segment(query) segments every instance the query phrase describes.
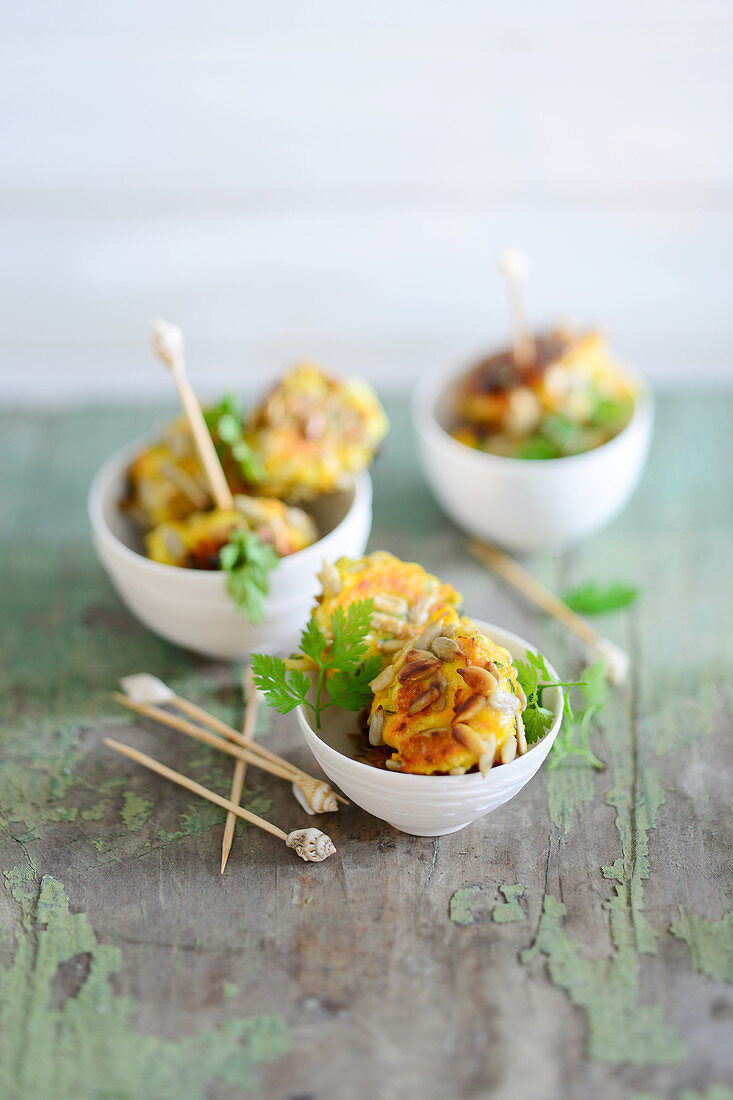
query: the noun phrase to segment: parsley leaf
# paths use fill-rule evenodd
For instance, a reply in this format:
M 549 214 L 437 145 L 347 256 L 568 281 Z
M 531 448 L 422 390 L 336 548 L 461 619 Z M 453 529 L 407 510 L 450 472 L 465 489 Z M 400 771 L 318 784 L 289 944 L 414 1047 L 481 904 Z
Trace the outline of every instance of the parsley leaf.
M 606 584 L 588 582 L 563 595 L 562 599 L 572 610 L 580 614 L 592 615 L 621 609 L 634 603 L 639 593 L 638 587 L 622 580 L 616 580 Z
M 559 681 L 550 672 L 541 654 L 527 651 L 523 661 L 516 661 L 517 679 L 527 698 L 527 705 L 522 715 L 528 744 L 534 744 L 543 737 L 555 718 L 553 712 L 542 705 L 543 691 L 551 687 L 558 687 L 563 691 L 565 706 L 563 725 L 557 736 L 551 752 L 548 767 L 554 767 L 571 754 L 579 755 L 593 766 L 599 768 L 603 766 L 591 751 L 588 741 L 591 720 L 604 705 L 608 689 L 603 661 L 599 661 L 585 670 L 579 681 Z M 578 688 L 583 694 L 584 704 L 580 711 L 574 711 L 570 698 L 571 688 Z
M 238 465 L 243 476 L 249 483 L 259 483 L 265 479 L 266 472 L 260 459 L 243 437 L 244 411 L 236 395 L 229 393 L 218 404 L 207 409 L 204 413 L 205 422 L 216 442 L 218 452 L 222 451 L 222 444 L 229 448 L 232 457 Z
M 347 671 L 340 669 L 334 671 L 328 681 L 328 690 L 332 703 L 346 710 L 357 711 L 370 704 L 373 696 L 370 683 L 378 674 L 382 667 L 382 659 L 378 656 L 372 656 L 365 661 L 354 670 Z
M 289 669 L 284 661 L 276 657 L 265 654 L 255 654 L 252 658 L 252 666 L 255 682 L 264 695 L 269 705 L 284 715 L 304 703 L 310 686 L 310 680 L 306 673 L 298 669 Z
M 301 669 L 293 668 L 280 658 L 255 655 L 252 660 L 255 684 L 264 692 L 269 704 L 284 714 L 301 703 L 313 712 L 317 728 L 321 726 L 321 714 L 327 707 L 336 705 L 348 710 L 359 710 L 370 702 L 372 692 L 368 685 L 381 669 L 380 657 L 366 657 L 367 644 L 364 639 L 371 627 L 374 600 L 368 599 L 351 603 L 346 611 L 341 607 L 336 608 L 331 617 L 331 636 L 330 640 L 312 616 L 301 634 L 299 656 L 305 657 L 315 672 L 313 691 L 310 677 Z
M 251 623 L 260 623 L 264 615 L 266 597 L 269 591 L 269 574 L 279 562 L 280 558 L 272 547 L 252 532 L 244 528 L 235 528 L 231 533 L 227 544 L 220 550 L 219 559 L 222 570 L 227 573 L 227 589 L 238 609 L 243 610 Z

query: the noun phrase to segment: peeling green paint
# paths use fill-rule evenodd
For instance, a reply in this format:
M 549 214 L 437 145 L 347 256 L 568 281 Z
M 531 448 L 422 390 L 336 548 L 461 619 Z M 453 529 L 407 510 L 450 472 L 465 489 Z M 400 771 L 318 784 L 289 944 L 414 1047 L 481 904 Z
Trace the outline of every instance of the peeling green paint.
M 37 904 L 29 904 L 29 888 L 38 889 L 22 868 L 5 875 L 12 895 L 21 901 L 24 915 L 13 962 L 7 968 L 0 967 L 0 1094 L 11 1100 L 34 1096 L 52 1096 L 57 1100 L 97 1100 L 103 1080 L 106 1095 L 125 1099 L 140 1096 L 161 1100 L 174 1095 L 181 1100 L 203 1100 L 217 1081 L 242 1091 L 257 1086 L 257 1065 L 271 1063 L 290 1049 L 286 1026 L 279 1016 L 262 1016 L 228 1020 L 193 1037 L 179 1041 L 169 1041 L 132 1031 L 129 1020 L 136 1004 L 131 998 L 115 996 L 108 979 L 121 969 L 121 953 L 117 947 L 98 943 L 85 914 L 71 914 L 63 885 L 51 876 L 42 877 Z M 64 964 L 74 965 L 82 980 L 74 993 L 64 996 L 54 984 Z
M 520 921 L 526 919 L 526 914 L 519 903 L 519 898 L 524 896 L 527 888 L 519 884 L 499 885 L 499 890 L 504 896 L 506 903 L 500 903 L 493 908 L 491 915 L 494 922 L 505 923 Z
M 450 899 L 449 908 L 449 917 L 452 922 L 459 925 L 468 925 L 472 924 L 474 919 L 470 907 L 470 900 L 483 888 L 479 885 L 474 885 L 460 888 L 454 892 Z
M 125 791 L 121 815 L 123 822 L 129 831 L 139 831 L 149 819 L 153 809 L 153 803 L 132 791 Z
M 724 1084 L 716 1084 L 700 1092 L 693 1090 L 684 1089 L 678 1095 L 677 1100 L 733 1100 L 733 1088 Z
M 733 983 L 733 911 L 727 912 L 721 920 L 710 922 L 696 916 L 686 914 L 684 907 L 679 906 L 680 920 L 670 926 L 671 933 L 688 944 L 693 965 L 696 971 L 706 974 L 714 980 Z
M 546 895 L 535 945 L 521 953 L 521 961 L 527 965 L 541 955 L 546 957 L 549 976 L 554 984 L 565 990 L 571 1002 L 586 1011 L 588 1032 L 587 1046 L 589 1057 L 609 1062 L 651 1065 L 677 1061 L 685 1057 L 687 1044 L 665 1023 L 661 1006 L 645 1006 L 640 1003 L 640 953 L 656 954 L 656 937 L 643 911 L 643 882 L 649 876 L 648 837 L 666 797 L 657 768 L 645 764 L 636 744 L 638 733 L 631 722 L 611 736 L 604 735 L 611 784 L 604 801 L 615 810 L 615 825 L 622 852 L 611 864 L 600 869 L 604 877 L 614 883 L 614 895 L 604 904 L 609 914 L 610 956 L 601 960 L 583 959 L 578 941 L 562 930 L 565 907 L 553 895 Z M 667 737 L 663 750 L 668 752 L 671 742 Z
M 577 815 L 582 805 L 593 800 L 595 791 L 594 780 L 597 774 L 595 769 L 585 766 L 580 766 L 573 761 L 568 760 L 552 770 L 546 772 L 548 813 L 551 820 L 557 827 L 561 835 L 568 835 L 574 826 Z
M 521 953 L 521 961 L 528 965 L 541 954 L 546 956 L 551 981 L 566 991 L 572 1003 L 586 1011 L 588 1026 L 588 1055 L 604 1062 L 652 1065 L 678 1061 L 686 1057 L 686 1044 L 664 1023 L 662 1006 L 643 1006 L 639 1004 L 639 957 L 636 950 L 631 914 L 622 897 L 616 896 L 607 903 L 611 916 L 612 937 L 615 950 L 609 959 L 583 959 L 577 942 L 562 930 L 561 919 L 566 913 L 566 907 L 552 895 L 546 895 L 540 924 L 534 945 Z

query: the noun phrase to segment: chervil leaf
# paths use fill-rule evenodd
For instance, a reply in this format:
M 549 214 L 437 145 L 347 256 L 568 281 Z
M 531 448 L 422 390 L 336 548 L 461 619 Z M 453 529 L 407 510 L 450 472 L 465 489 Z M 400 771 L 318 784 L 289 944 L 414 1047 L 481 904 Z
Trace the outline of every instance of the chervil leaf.
M 370 628 L 373 604 L 372 599 L 353 602 L 345 612 L 341 606 L 332 613 L 330 625 L 331 640 L 312 616 L 302 632 L 300 652 L 314 668 L 314 702 L 307 698 L 311 680 L 302 670 L 289 669 L 287 663 L 277 658 L 254 656 L 253 661 L 256 682 L 266 694 L 269 702 L 284 713 L 302 703 L 312 711 L 319 729 L 323 709 L 336 704 L 348 710 L 358 710 L 370 702 L 372 694 L 369 684 L 383 666 L 380 657 L 365 658 L 366 646 L 364 639 Z
M 585 697 L 585 709 L 591 709 L 600 710 L 605 704 L 608 692 L 608 685 L 604 660 L 600 660 L 585 669 L 579 685 Z
M 372 702 L 373 693 L 369 685 L 382 668 L 382 660 L 378 657 L 370 657 L 354 671 L 335 670 L 328 679 L 328 690 L 332 703 L 350 711 L 358 711 Z
M 373 611 L 373 599 L 352 602 L 346 611 L 340 606 L 335 609 L 331 617 L 331 630 L 333 638 L 329 667 L 346 671 L 361 663 L 366 649 L 365 637 L 370 630 Z
M 324 652 L 328 646 L 326 637 L 315 619 L 311 617 L 306 625 L 301 635 L 300 650 L 303 654 L 311 659 L 316 666 L 320 665 Z
M 280 713 L 286 714 L 305 702 L 310 685 L 310 680 L 306 673 L 297 669 L 289 669 L 282 659 L 264 654 L 257 654 L 252 657 L 253 678 L 256 685 L 262 692 L 269 704 Z
M 532 744 L 541 739 L 554 720 L 554 716 L 553 712 L 537 705 L 530 706 L 528 700 L 528 705 L 522 715 L 523 722 L 525 730 L 527 742 Z
M 562 597 L 564 601 L 571 609 L 580 614 L 593 615 L 618 610 L 633 604 L 639 595 L 639 588 L 623 580 L 616 580 L 605 584 L 593 582 L 588 582 L 567 593 Z
M 250 622 L 255 623 L 262 621 L 269 587 L 269 574 L 279 562 L 279 557 L 272 547 L 252 532 L 243 528 L 237 528 L 232 531 L 228 543 L 220 550 L 219 559 L 222 570 L 227 573 L 227 589 L 238 608 L 244 611 Z
M 538 670 L 527 661 L 515 661 L 515 666 L 517 673 L 517 680 L 524 692 L 528 700 L 536 693 L 538 682 Z
M 218 404 L 207 409 L 204 414 L 205 421 L 211 434 L 218 442 L 217 448 L 220 453 L 228 448 L 234 461 L 238 464 L 243 475 L 249 483 L 257 483 L 264 480 L 266 471 L 261 461 L 243 436 L 244 412 L 238 398 L 233 394 L 227 394 Z

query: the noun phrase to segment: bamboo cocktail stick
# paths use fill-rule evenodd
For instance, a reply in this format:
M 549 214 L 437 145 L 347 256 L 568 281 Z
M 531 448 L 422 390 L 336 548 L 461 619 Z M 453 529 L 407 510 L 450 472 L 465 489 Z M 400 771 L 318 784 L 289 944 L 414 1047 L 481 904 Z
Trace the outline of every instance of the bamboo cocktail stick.
M 253 737 L 259 702 L 259 694 L 254 684 L 251 665 L 242 673 L 242 688 L 245 710 L 242 728 L 243 740 L 249 742 Z M 239 806 L 247 767 L 247 762 L 241 759 L 237 759 L 234 766 L 230 796 L 230 801 Z M 224 872 L 233 841 L 236 819 L 236 815 L 228 811 L 223 835 L 220 874 Z
M 153 719 L 194 739 L 218 749 L 241 760 L 252 764 L 281 778 L 292 781 L 293 777 L 291 771 L 258 757 L 248 749 L 216 735 L 208 730 L 153 705 L 134 702 L 121 693 L 113 692 L 112 696 L 117 702 L 131 710 Z
M 178 785 L 217 805 L 282 840 L 304 860 L 318 862 L 323 860 L 335 852 L 335 847 L 326 834 L 314 829 L 296 830 L 288 834 L 273 824 L 210 790 L 202 785 L 128 745 L 107 738 L 103 740 L 107 746 Z
M 157 318 L 153 323 L 152 330 L 154 349 L 163 362 L 170 368 L 184 411 L 189 423 L 196 447 L 210 486 L 216 507 L 222 510 L 234 509 L 234 502 L 209 431 L 206 425 L 200 405 L 186 373 L 183 335 L 179 327 Z
M 498 268 L 505 278 L 507 283 L 512 329 L 513 346 L 515 363 L 520 368 L 528 368 L 535 365 L 537 357 L 536 347 L 529 324 L 527 302 L 527 285 L 528 263 L 523 253 L 514 249 L 505 249 L 498 256 Z
M 629 656 L 620 647 L 598 634 L 591 626 L 518 564 L 515 560 L 491 544 L 472 538 L 466 544 L 468 550 L 476 558 L 491 569 L 534 604 L 554 617 L 586 644 L 596 659 L 600 658 L 605 662 L 607 678 L 614 683 L 620 684 L 627 678 L 630 662 Z
M 170 687 L 152 674 L 143 673 L 125 677 L 120 681 L 126 693 L 134 702 L 159 703 L 172 706 L 208 728 L 217 732 L 237 744 L 242 745 L 242 734 L 199 706 L 175 694 Z M 348 805 L 347 800 L 334 792 L 325 781 L 317 780 L 288 761 L 253 741 L 247 745 L 251 752 L 291 772 L 291 778 L 304 796 L 307 805 L 299 798 L 300 803 L 310 813 L 337 810 L 336 800 Z

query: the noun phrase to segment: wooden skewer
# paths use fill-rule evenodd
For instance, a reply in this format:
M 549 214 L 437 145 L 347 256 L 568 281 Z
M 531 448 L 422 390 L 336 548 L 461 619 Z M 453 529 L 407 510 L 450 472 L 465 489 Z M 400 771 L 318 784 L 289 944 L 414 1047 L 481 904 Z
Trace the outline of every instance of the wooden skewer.
M 224 722 L 197 705 L 177 695 L 173 694 L 168 700 L 170 704 L 197 721 L 239 745 L 245 744 L 242 734 Z M 252 742 L 249 746 L 252 753 L 268 761 L 290 770 L 292 779 L 303 778 L 310 780 L 314 779 L 310 775 L 258 743 Z M 336 799 L 344 804 L 349 805 L 348 801 L 342 796 L 334 792 Z
M 153 321 L 153 345 L 156 352 L 170 369 L 186 416 L 188 420 L 199 456 L 211 488 L 216 507 L 222 510 L 234 509 L 234 502 L 212 439 L 204 419 L 200 405 L 186 373 L 183 335 L 180 328 L 160 319 Z
M 153 705 L 134 702 L 123 694 L 114 692 L 113 697 L 119 704 L 153 719 L 194 739 L 209 745 L 241 760 L 252 764 L 281 778 L 292 781 L 293 776 L 291 771 L 261 758 L 251 751 L 216 735 L 211 732 Z
M 586 644 L 596 657 L 604 659 L 608 679 L 615 683 L 623 683 L 628 673 L 630 661 L 628 655 L 619 647 L 593 630 L 591 626 L 518 564 L 515 560 L 491 544 L 472 538 L 466 544 L 468 551 L 476 558 L 495 572 L 530 601 L 554 617 Z
M 498 268 L 506 278 L 512 326 L 514 357 L 516 365 L 520 368 L 528 368 L 535 365 L 537 358 L 536 345 L 531 333 L 528 316 L 527 301 L 527 280 L 528 264 L 524 254 L 514 249 L 505 249 L 498 256 Z
M 233 813 L 237 816 L 261 828 L 285 842 L 288 847 L 293 849 L 302 860 L 310 862 L 320 862 L 335 853 L 336 849 L 329 837 L 319 830 L 312 828 L 294 830 L 288 834 L 273 824 L 210 790 L 193 780 L 157 761 L 140 751 L 111 739 L 104 739 L 107 746 L 205 799 Z
M 242 730 L 243 740 L 249 742 L 253 738 L 259 702 L 259 693 L 255 688 L 251 666 L 244 671 L 242 678 L 242 685 L 245 708 Z M 222 842 L 222 848 L 220 874 L 224 872 L 233 841 L 236 820 L 236 816 L 230 810 L 227 814 Z M 229 800 L 239 806 L 248 762 L 238 758 L 235 763 Z
M 261 828 L 275 836 L 287 842 L 289 836 L 284 831 L 271 823 L 210 790 L 195 781 L 157 761 L 146 754 L 140 751 L 111 739 L 105 738 L 104 742 L 107 746 L 203 798 L 220 806 L 235 815 Z

